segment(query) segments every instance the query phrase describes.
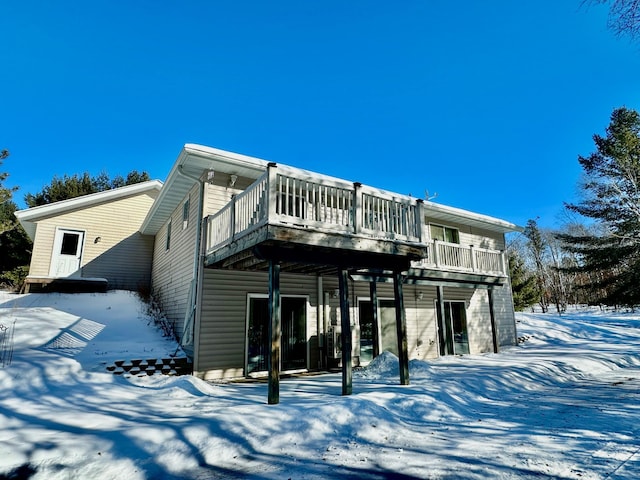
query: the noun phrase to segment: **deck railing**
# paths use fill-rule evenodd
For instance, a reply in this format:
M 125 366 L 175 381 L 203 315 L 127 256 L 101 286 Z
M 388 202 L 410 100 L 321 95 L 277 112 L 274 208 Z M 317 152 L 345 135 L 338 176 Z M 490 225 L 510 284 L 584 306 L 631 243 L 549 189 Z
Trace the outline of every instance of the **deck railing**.
M 428 243 L 428 253 L 427 258 L 411 264 L 416 268 L 433 268 L 464 272 L 493 274 L 504 275 L 506 272 L 505 256 L 503 251 L 475 247 L 435 240 Z
M 301 228 L 323 232 L 362 236 L 370 238 L 424 244 L 429 248 L 426 260 L 414 263 L 415 267 L 435 267 L 470 272 L 505 273 L 503 252 L 437 241 L 432 242 L 424 238 L 422 204 L 421 200 L 395 195 L 356 183 L 351 183 L 289 167 L 270 165 L 266 172 L 244 191 L 234 196 L 226 206 L 207 219 L 206 251 L 210 253 L 242 237 L 267 224 Z
M 392 195 L 385 192 L 288 167 L 270 166 L 266 172 L 242 193 L 233 197 L 227 205 L 214 215 L 210 216 L 207 223 L 207 251 L 221 247 L 267 223 L 274 225 L 282 225 L 348 234 L 358 234 L 376 238 L 386 238 L 401 241 L 420 242 L 420 231 L 417 225 L 419 203 L 414 199 Z

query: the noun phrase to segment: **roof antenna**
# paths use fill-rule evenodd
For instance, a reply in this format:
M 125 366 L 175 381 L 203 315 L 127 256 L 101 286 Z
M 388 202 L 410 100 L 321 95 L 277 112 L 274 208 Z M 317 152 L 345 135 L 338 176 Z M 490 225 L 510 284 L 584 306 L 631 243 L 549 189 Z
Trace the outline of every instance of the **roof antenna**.
M 437 198 L 438 197 L 438 193 L 436 192 L 432 195 L 431 196 L 428 190 L 425 190 L 425 198 L 427 201 L 431 201 Z

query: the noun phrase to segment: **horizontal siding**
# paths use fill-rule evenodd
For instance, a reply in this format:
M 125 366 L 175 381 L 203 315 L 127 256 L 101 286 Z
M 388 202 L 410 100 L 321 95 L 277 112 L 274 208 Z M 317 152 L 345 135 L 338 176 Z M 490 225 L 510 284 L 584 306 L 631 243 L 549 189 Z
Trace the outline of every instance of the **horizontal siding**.
M 197 333 L 198 344 L 194 366 L 198 376 L 207 379 L 244 376 L 247 304 L 248 294 L 268 294 L 268 276 L 266 272 L 251 272 L 205 269 L 199 327 Z M 308 367 L 315 370 L 318 364 L 316 276 L 283 274 L 280 279 L 281 296 L 299 295 L 308 297 L 307 314 L 307 340 L 309 347 Z
M 83 230 L 85 234 L 81 265 L 83 277 L 100 277 L 108 279 L 110 288 L 135 290 L 141 288 L 149 288 L 153 238 L 141 235 L 138 230 L 158 193 L 153 191 L 74 210 L 66 213 L 41 219 L 37 223 L 30 271 L 31 275 L 45 276 L 49 274 L 56 228 L 65 228 Z
M 154 245 L 152 277 L 152 291 L 155 298 L 159 301 L 161 309 L 173 328 L 178 338 L 182 338 L 191 282 L 193 278 L 193 274 L 199 207 L 200 186 L 196 183 L 187 195 L 183 199 L 170 216 L 171 224 L 171 231 L 170 248 L 166 250 L 167 233 L 169 221 L 165 223 L 156 235 Z M 188 198 L 189 202 L 189 217 L 186 228 L 183 228 L 183 207 Z
M 247 297 L 248 293 L 268 294 L 268 277 L 266 272 L 247 272 L 206 269 L 204 273 L 204 291 L 201 302 L 201 317 L 197 335 L 198 343 L 196 366 L 197 375 L 207 379 L 244 376 Z M 438 357 L 438 337 L 436 317 L 436 288 L 432 286 L 403 285 L 409 354 L 409 359 L 428 359 Z M 448 301 L 463 301 L 466 306 L 470 353 L 475 354 L 493 351 L 493 345 L 487 291 L 482 289 L 458 288 L 445 287 L 444 299 Z M 281 274 L 281 295 L 308 295 L 307 328 L 310 356 L 309 369 L 317 368 L 320 350 L 317 345 L 317 278 L 313 276 Z M 338 286 L 337 277 L 322 277 L 323 292 L 328 292 L 326 327 L 340 324 L 339 300 L 330 295 Z M 358 331 L 358 299 L 369 298 L 369 283 L 349 281 L 350 312 L 353 330 Z M 380 282 L 377 286 L 379 299 L 393 299 L 393 284 Z M 496 315 L 498 324 L 509 325 L 507 312 L 497 311 Z M 359 361 L 359 345 L 355 334 L 353 349 L 354 365 Z
M 515 316 L 511 288 L 510 284 L 505 284 L 504 286 L 494 289 L 494 311 L 496 319 L 496 323 L 498 338 L 498 342 L 500 346 L 509 346 L 516 345 L 517 339 Z

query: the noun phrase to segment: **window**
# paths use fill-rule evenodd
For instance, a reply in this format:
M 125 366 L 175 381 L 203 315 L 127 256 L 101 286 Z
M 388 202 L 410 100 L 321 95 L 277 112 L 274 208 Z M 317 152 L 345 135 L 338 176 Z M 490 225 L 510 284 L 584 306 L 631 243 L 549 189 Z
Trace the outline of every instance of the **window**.
M 78 233 L 70 233 L 64 232 L 61 245 L 60 254 L 65 255 L 71 255 L 75 256 L 77 254 L 80 236 Z
M 182 218 L 183 222 L 183 230 L 187 228 L 188 224 L 189 217 L 190 203 L 190 199 L 187 199 L 183 206 L 183 214 Z
M 466 306 L 465 302 L 457 301 L 444 301 L 444 318 L 438 318 L 438 324 L 440 347 L 440 351 L 441 355 L 456 355 L 469 354 L 469 347 L 466 312 Z M 439 309 L 439 305 L 436 301 L 436 308 Z
M 170 220 L 167 226 L 166 245 L 166 250 L 169 250 L 170 248 L 171 234 L 172 225 L 172 221 Z
M 457 229 L 438 225 L 430 224 L 430 232 L 432 240 L 444 241 L 445 242 L 459 244 L 459 233 Z

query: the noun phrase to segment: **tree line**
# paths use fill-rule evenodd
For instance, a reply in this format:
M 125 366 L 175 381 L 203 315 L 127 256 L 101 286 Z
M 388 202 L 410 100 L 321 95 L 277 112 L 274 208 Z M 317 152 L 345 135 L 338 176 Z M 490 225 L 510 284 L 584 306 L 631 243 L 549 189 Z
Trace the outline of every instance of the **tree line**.
M 511 242 L 508 253 L 516 309 L 521 310 L 536 304 L 545 312 L 552 308 L 561 313 L 571 304 L 585 304 L 615 307 L 634 307 L 640 304 L 640 114 L 634 110 L 623 107 L 614 109 L 604 135 L 594 134 L 595 151 L 586 157 L 579 156 L 578 160 L 584 173 L 580 186 L 580 201 L 565 204 L 567 222 L 556 230 L 539 228 L 536 220 L 529 220 L 522 235 Z

